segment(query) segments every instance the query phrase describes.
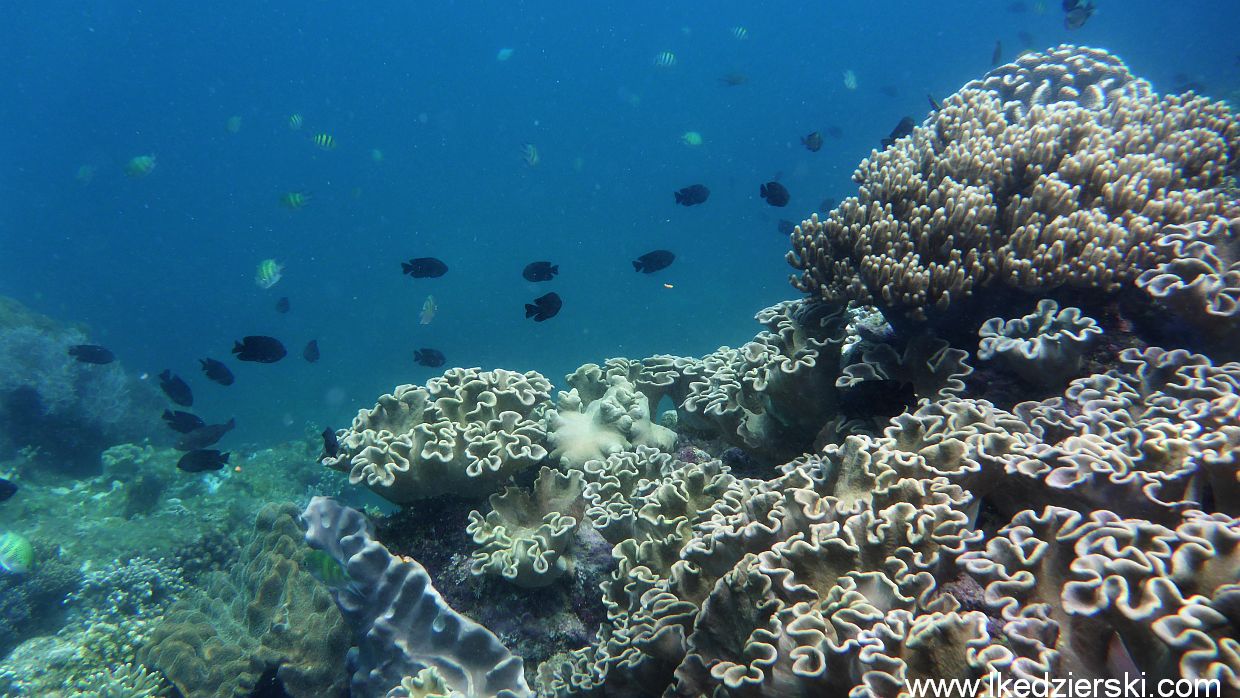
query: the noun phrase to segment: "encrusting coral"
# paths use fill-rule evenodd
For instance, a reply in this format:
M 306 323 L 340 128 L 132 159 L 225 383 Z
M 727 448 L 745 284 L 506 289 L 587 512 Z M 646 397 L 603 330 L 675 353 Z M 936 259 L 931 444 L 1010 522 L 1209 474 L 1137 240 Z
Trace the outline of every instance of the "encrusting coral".
M 1019 68 L 1001 67 L 989 78 L 956 92 L 910 136 L 863 161 L 853 175 L 860 189 L 822 220 L 816 214 L 794 229 L 788 262 L 801 272 L 792 281 L 801 291 L 830 300 L 850 300 L 873 305 L 918 319 L 967 300 L 985 286 L 1045 292 L 1061 287 L 1113 291 L 1165 259 L 1165 252 L 1153 245 L 1163 227 L 1221 216 L 1233 230 L 1240 228 L 1240 204 L 1223 190 L 1225 179 L 1240 163 L 1240 123 L 1225 104 L 1192 94 L 1157 97 L 1142 81 L 1116 77 L 1121 67 L 1108 60 L 1104 79 L 1088 78 L 1078 87 L 1075 74 L 1096 63 L 1102 52 L 1061 47 L 1053 52 L 1023 56 Z
M 206 586 L 173 605 L 153 631 L 139 658 L 147 666 L 157 668 L 187 698 L 239 698 L 251 694 L 265 672 L 272 670 L 286 694 L 295 698 L 309 698 L 339 694 L 347 685 L 345 657 L 349 647 L 349 632 L 327 589 L 306 570 L 308 549 L 303 541 L 294 506 L 268 505 L 257 516 L 254 535 L 229 572 L 208 573 Z
M 539 462 L 548 455 L 542 416 L 548 405 L 550 382 L 536 372 L 453 368 L 427 382 L 426 387 L 403 385 L 380 397 L 375 408 L 360 411 L 349 429 L 338 432 L 339 454 L 326 454 L 323 464 L 348 473 L 351 484 L 363 484 L 390 501 L 404 503 L 445 494 L 479 497 L 492 493 L 512 475 Z
M 998 359 L 1023 379 L 1031 384 L 1058 390 L 1080 372 L 1083 357 L 1091 341 L 1103 331 L 1096 321 L 1083 315 L 1079 309 L 1070 307 L 1061 309 L 1055 300 L 1041 299 L 1033 313 L 1006 321 L 1001 318 L 988 319 L 979 330 L 978 358 L 984 361 Z

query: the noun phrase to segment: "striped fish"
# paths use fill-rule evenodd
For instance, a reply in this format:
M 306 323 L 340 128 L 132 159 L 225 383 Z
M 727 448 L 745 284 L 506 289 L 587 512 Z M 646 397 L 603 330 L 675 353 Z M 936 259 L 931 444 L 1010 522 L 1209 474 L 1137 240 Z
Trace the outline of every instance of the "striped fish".
M 30 542 L 21 535 L 10 531 L 0 535 L 0 569 L 12 574 L 25 574 L 33 567 L 34 559 L 34 551 Z

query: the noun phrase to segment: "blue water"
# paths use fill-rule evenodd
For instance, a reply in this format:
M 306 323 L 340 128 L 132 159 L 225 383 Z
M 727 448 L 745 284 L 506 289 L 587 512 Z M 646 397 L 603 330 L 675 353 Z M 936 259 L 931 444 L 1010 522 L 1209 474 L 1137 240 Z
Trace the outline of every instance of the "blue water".
M 1218 98 L 1240 87 L 1235 1 L 1181 3 L 1098 0 L 1099 11 L 1081 31 L 1064 30 L 1058 1 L 1012 13 L 1006 0 L 924 3 L 692 3 L 234 2 L 96 0 L 8 4 L 0 39 L 0 291 L 64 321 L 83 323 L 135 373 L 170 368 L 192 380 L 200 411 L 212 421 L 238 416 L 240 438 L 265 442 L 302 433 L 306 421 L 344 425 L 355 410 L 398 383 L 423 381 L 439 372 L 412 363 L 415 347 L 439 347 L 452 365 L 538 369 L 555 381 L 583 362 L 664 353 L 700 354 L 754 335 L 753 312 L 796 293 L 788 286 L 779 218 L 799 220 L 826 198 L 851 195 L 850 172 L 904 114 L 924 117 L 927 91 L 941 97 L 986 71 L 997 38 L 1008 61 L 1022 48 L 1078 43 L 1107 48 L 1164 91 L 1184 74 Z M 230 363 L 239 379 L 230 389 L 209 384 L 198 371 L 197 357 L 227 358 L 233 339 L 267 333 L 285 340 L 292 356 L 272 366 Z M 399 261 L 416 256 L 440 256 L 452 269 L 441 279 L 416 281 L 399 274 Z M 522 304 L 552 289 L 565 299 L 561 315 L 541 325 L 522 318 Z M 634 273 L 629 260 L 656 247 L 676 251 L 676 264 L 651 277 Z M 269 256 L 287 265 L 285 279 L 266 292 L 252 282 L 256 263 Z M 550 284 L 527 284 L 519 271 L 536 258 L 556 261 L 563 273 Z M 777 177 L 793 192 L 788 209 L 771 209 L 758 196 L 758 183 Z M 711 187 L 710 201 L 694 209 L 673 206 L 672 191 L 695 182 Z M 151 176 L 130 180 L 122 170 L 129 158 L 149 152 L 159 159 Z M 844 135 L 810 154 L 798 137 L 833 126 Z M 310 206 L 290 212 L 277 199 L 290 189 L 313 192 Z M 429 293 L 440 307 L 432 324 L 420 327 L 416 314 Z M 316 366 L 301 361 L 300 348 L 317 337 L 324 357 Z M 309 140 L 320 131 L 334 135 L 339 148 L 322 153 Z M 527 168 L 519 153 L 526 141 L 539 147 L 541 163 Z M 706 144 L 690 149 L 677 140 L 687 129 L 702 132 Z M 679 64 L 667 70 L 652 65 L 659 51 L 674 51 Z M 747 84 L 726 88 L 718 79 L 731 71 L 748 75 Z M 272 309 L 279 296 L 289 296 L 293 312 L 280 316 Z M 74 178 L 83 165 L 97 169 L 89 184 Z M 844 88 L 844 70 L 856 72 L 857 90 Z M 299 132 L 286 125 L 293 112 L 306 120 Z M 224 128 L 232 115 L 243 119 L 237 134 Z M 733 39 L 732 26 L 747 27 L 748 39 Z M 515 50 L 509 61 L 496 61 L 501 47 Z

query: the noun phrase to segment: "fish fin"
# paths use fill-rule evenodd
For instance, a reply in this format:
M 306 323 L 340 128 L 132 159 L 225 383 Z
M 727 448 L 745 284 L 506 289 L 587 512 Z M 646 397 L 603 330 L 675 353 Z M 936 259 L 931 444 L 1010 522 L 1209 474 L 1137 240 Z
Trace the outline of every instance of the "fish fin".
M 230 430 L 236 427 L 235 416 L 234 418 L 230 418 L 226 425 Z
M 638 261 L 634 261 L 632 262 L 635 271 L 642 271 L 642 263 Z
M 407 262 L 401 262 L 402 273 L 409 274 L 413 273 L 413 266 Z
M 525 317 L 528 318 L 535 316 L 539 312 L 537 306 L 532 304 L 525 304 Z
M 674 192 L 674 198 L 676 204 L 682 204 L 684 199 L 683 195 L 679 192 Z
M 229 458 L 231 454 L 230 452 L 225 452 L 221 454 L 221 459 L 220 457 L 221 462 L 225 463 L 229 463 Z
M 558 265 L 555 265 L 551 266 L 550 270 L 553 274 L 557 274 L 559 273 L 559 269 Z
M 240 354 L 244 352 L 245 348 L 241 341 L 234 341 L 234 347 L 231 352 L 235 354 Z

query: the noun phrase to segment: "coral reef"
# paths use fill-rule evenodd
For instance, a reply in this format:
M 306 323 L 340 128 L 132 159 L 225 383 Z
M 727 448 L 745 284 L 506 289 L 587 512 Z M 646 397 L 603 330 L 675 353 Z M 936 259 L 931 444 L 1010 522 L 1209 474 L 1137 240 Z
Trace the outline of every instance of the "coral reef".
M 490 631 L 453 611 L 434 588 L 424 568 L 414 560 L 396 558 L 372 538 L 370 524 L 363 515 L 328 498 L 314 497 L 302 515 L 306 543 L 327 553 L 344 567 L 353 583 L 347 587 L 332 590 L 334 598 L 351 625 L 358 640 L 350 691 L 360 698 L 378 698 L 397 688 L 408 677 L 425 677 L 424 670 L 433 669 L 441 682 L 454 691 L 479 698 L 519 698 L 532 695 L 525 682 L 520 658 L 511 654 Z
M 590 459 L 602 458 L 609 454 L 639 446 L 651 446 L 670 451 L 677 437 L 671 430 L 652 422 L 650 398 L 625 375 L 613 370 L 608 374 L 597 364 L 586 364 L 565 378 L 571 390 L 559 393 L 555 408 L 546 412 L 547 439 L 553 448 L 551 456 L 564 464 L 580 466 Z
M 38 449 L 40 467 L 30 472 L 37 475 L 49 471 L 78 476 L 99 472 L 99 454 L 110 445 L 165 432 L 158 425 L 159 398 L 150 386 L 127 375 L 119 363 L 96 365 L 79 363 L 68 352 L 68 347 L 89 341 L 81 330 L 62 326 L 6 298 L 0 311 L 0 415 L 0 455 L 23 448 Z
M 328 466 L 348 473 L 351 484 L 363 484 L 392 502 L 406 503 L 447 493 L 474 498 L 489 494 L 511 476 L 547 457 L 542 417 L 549 398 L 550 383 L 538 373 L 454 368 L 427 382 L 426 387 L 403 385 L 380 397 L 375 408 L 359 411 L 350 429 L 338 431 L 340 452 L 322 459 Z
M 208 574 L 206 585 L 172 606 L 153 630 L 139 657 L 143 664 L 158 669 L 186 698 L 248 695 L 267 671 L 273 671 L 285 694 L 298 698 L 339 695 L 348 683 L 343 661 L 349 646 L 349 633 L 327 589 L 304 568 L 309 548 L 304 545 L 295 507 L 270 505 L 262 510 L 255 521 L 253 536 L 230 571 Z
M 56 630 L 64 616 L 63 602 L 66 596 L 78 589 L 82 581 L 82 574 L 71 560 L 45 543 L 35 541 L 35 565 L 29 574 L 21 575 L 0 575 L 0 658 L 26 639 Z
M 799 290 L 825 299 L 859 301 L 915 319 L 964 303 L 984 287 L 1044 293 L 1061 287 L 1112 292 L 1167 258 L 1154 243 L 1165 225 L 1181 225 L 1216 216 L 1226 219 L 1233 232 L 1240 228 L 1240 204 L 1223 190 L 1226 176 L 1240 164 L 1240 123 L 1225 104 L 1193 95 L 1157 97 L 1142 83 L 1124 78 L 1115 61 L 1101 61 L 1101 52 L 1062 47 L 1051 53 L 1023 57 L 1017 70 L 1007 68 L 951 96 L 912 135 L 863 161 L 853 175 L 860 189 L 822 220 L 813 215 L 794 231 L 788 262 L 801 272 L 792 281 Z
M 1083 356 L 1090 343 L 1102 330 L 1094 319 L 1084 316 L 1078 308 L 1060 308 L 1058 303 L 1051 299 L 1041 299 L 1033 313 L 1006 321 L 1001 318 L 993 318 L 984 322 L 979 330 L 978 358 L 984 361 L 998 359 L 1029 384 L 1052 389 L 1060 389 L 1080 372 Z

